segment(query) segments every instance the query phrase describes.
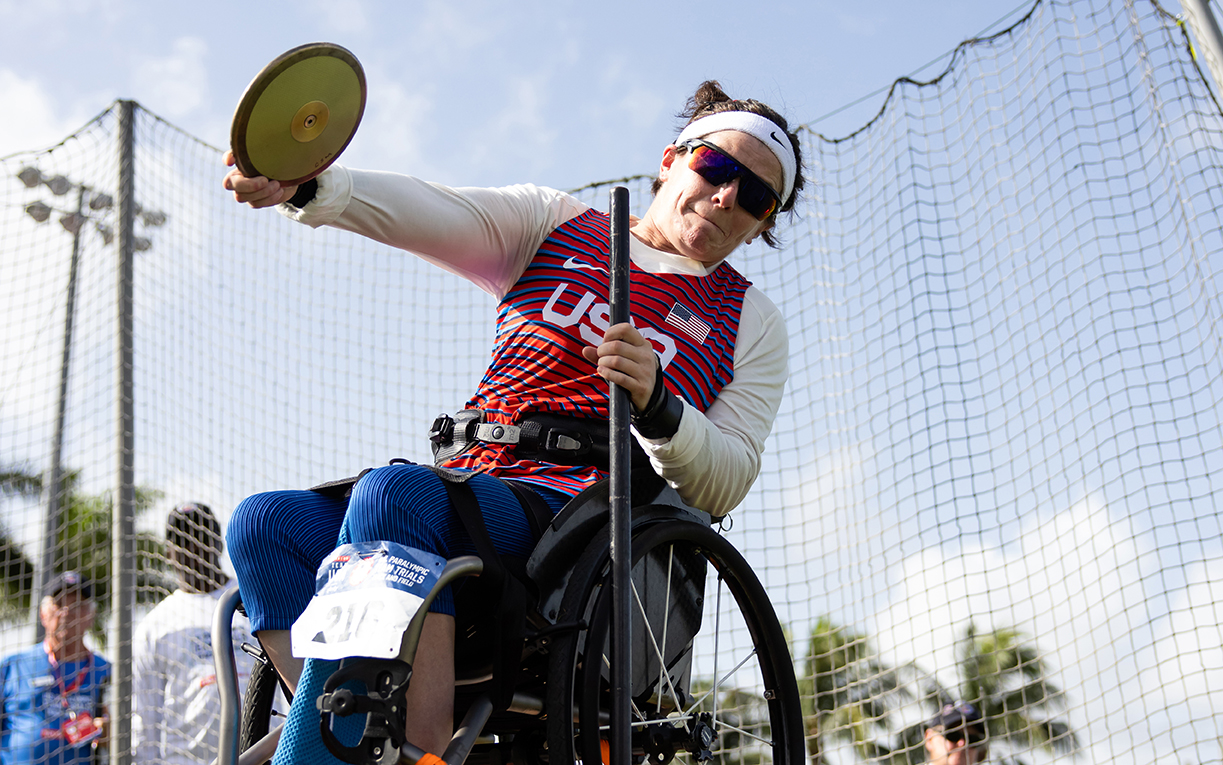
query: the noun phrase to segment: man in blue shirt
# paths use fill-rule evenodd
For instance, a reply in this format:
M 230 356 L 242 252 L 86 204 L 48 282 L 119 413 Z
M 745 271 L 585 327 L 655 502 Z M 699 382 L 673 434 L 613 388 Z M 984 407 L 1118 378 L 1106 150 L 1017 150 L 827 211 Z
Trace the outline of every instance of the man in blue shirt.
M 89 765 L 94 745 L 102 739 L 105 717 L 102 695 L 110 673 L 109 663 L 86 648 L 84 638 L 93 624 L 96 611 L 90 581 L 70 570 L 53 578 L 41 603 L 39 613 L 46 637 L 43 643 L 5 658 L 0 664 L 0 765 Z

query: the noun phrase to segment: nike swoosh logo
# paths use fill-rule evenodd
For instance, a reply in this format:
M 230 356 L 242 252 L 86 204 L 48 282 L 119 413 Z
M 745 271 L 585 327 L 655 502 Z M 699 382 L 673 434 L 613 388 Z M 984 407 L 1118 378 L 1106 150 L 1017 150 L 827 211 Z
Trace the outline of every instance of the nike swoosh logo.
M 585 269 L 607 273 L 607 269 L 596 266 L 577 262 L 576 257 L 571 257 L 563 262 L 563 268 L 568 269 Z

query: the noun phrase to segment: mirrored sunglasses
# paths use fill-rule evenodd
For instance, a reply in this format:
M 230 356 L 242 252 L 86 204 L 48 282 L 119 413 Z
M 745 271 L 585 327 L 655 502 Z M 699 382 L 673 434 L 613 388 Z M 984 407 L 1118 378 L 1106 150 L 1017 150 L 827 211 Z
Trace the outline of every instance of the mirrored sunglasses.
M 700 139 L 691 139 L 680 145 L 689 151 L 688 167 L 714 186 L 722 186 L 736 179 L 741 180 L 736 198 L 738 205 L 758 220 L 763 221 L 779 209 L 782 201 L 776 191 L 745 166 L 713 144 Z

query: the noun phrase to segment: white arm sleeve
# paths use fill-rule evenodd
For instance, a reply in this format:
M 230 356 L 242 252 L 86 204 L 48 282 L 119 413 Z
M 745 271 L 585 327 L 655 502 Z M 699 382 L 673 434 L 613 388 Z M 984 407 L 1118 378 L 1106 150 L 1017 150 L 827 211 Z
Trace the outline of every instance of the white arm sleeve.
M 734 377 L 703 415 L 686 402 L 678 431 L 671 439 L 650 440 L 636 435 L 656 470 L 689 505 L 705 510 L 716 518 L 727 514 L 743 500 L 759 473 L 761 455 L 779 408 L 788 373 L 788 336 L 781 313 L 764 294 L 753 287 L 746 293 L 734 352 Z
M 301 210 L 281 204 L 281 213 L 313 227 L 331 225 L 413 253 L 429 262 L 465 278 L 500 300 L 525 270 L 540 245 L 559 225 L 585 211 L 588 207 L 563 192 L 528 184 L 499 188 L 451 188 L 400 174 L 353 170 L 334 165 L 318 177 L 319 187 L 314 200 Z

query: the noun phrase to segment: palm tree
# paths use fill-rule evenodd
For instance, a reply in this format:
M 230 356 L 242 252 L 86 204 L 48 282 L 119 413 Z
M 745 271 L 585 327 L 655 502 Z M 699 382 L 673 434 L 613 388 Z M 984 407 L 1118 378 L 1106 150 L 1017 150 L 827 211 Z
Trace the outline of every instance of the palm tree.
M 109 492 L 101 495 L 82 494 L 77 488 L 79 470 L 69 470 L 62 477 L 63 491 L 53 567 L 54 571 L 77 570 L 92 580 L 95 586 L 94 598 L 98 606 L 97 631 L 104 625 L 111 606 L 112 524 L 112 498 Z M 0 534 L 0 564 L 3 568 L 4 583 L 0 605 L 0 619 L 18 621 L 28 616 L 34 580 L 34 566 L 11 537 Z M 172 590 L 172 577 L 166 573 L 164 550 L 159 536 L 138 531 L 135 541 L 137 602 L 156 602 Z M 0 492 L 7 496 L 18 495 L 37 496 L 41 487 L 41 477 L 20 468 L 7 468 L 0 472 Z M 136 487 L 134 511 L 138 517 L 161 498 L 161 492 L 144 487 Z
M 810 761 L 812 765 L 823 765 L 823 735 L 827 732 L 835 738 L 852 742 L 855 751 L 861 759 L 880 762 L 907 763 L 912 744 L 902 734 L 894 746 L 879 739 L 877 734 L 889 732 L 893 711 L 914 698 L 905 679 L 915 668 L 909 666 L 894 668 L 881 661 L 872 649 L 866 636 L 836 624 L 826 615 L 818 620 L 811 633 L 804 673 L 799 682 L 803 704 Z
M 0 525 L 0 577 L 4 577 L 0 585 L 0 622 L 10 622 L 18 620 L 28 614 L 35 571 L 35 566 L 6 528 Z M 7 466 L 0 470 L 0 498 L 20 497 L 37 497 L 42 489 L 40 476 L 21 466 Z
M 1065 710 L 1065 694 L 1049 679 L 1050 669 L 1034 645 L 1024 641 L 1022 633 L 1012 628 L 998 628 L 979 635 L 971 621 L 958 647 L 961 681 L 960 698 L 975 705 L 985 718 L 991 740 L 1003 743 L 1011 752 L 1003 760 L 1023 765 L 1027 762 L 1014 753 L 1038 748 L 1057 755 L 1076 755 L 1079 749 L 1078 736 L 1066 722 L 1055 715 Z M 937 699 L 938 706 L 952 699 Z
M 1005 749 L 999 761 L 1019 765 L 1028 765 L 1017 753 L 1037 747 L 1051 753 L 1075 755 L 1079 747 L 1076 733 L 1055 714 L 1065 709 L 1065 694 L 1050 681 L 1050 670 L 1035 647 L 1013 628 L 1000 628 L 981 635 L 970 622 L 959 645 L 957 669 L 962 682 L 957 693 L 938 684 L 933 675 L 909 664 L 895 669 L 880 662 L 869 649 L 868 639 L 821 618 L 814 629 L 807 658 L 807 675 L 800 680 L 806 716 L 811 763 L 817 765 L 822 761 L 821 737 L 825 732 L 837 739 L 852 741 L 856 756 L 863 761 L 908 765 L 925 762 L 924 720 L 894 729 L 900 707 L 920 698 L 935 713 L 945 704 L 961 700 L 970 702 L 983 713 L 991 739 Z

